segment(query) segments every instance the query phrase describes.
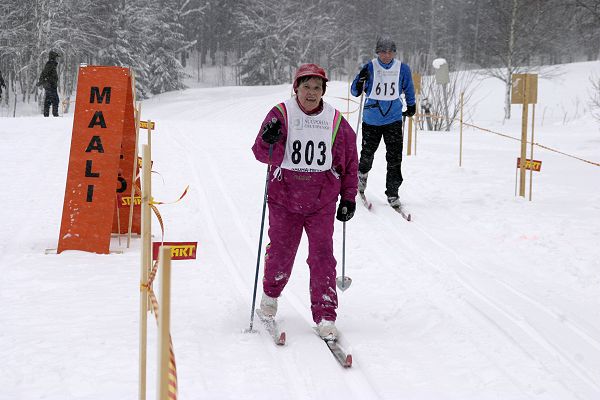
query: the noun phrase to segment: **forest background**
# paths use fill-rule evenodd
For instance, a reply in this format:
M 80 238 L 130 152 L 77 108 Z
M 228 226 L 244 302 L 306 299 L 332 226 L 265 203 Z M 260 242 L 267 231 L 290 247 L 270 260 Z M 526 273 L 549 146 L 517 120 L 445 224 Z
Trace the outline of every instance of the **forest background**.
M 223 73 L 211 77 L 211 85 L 269 85 L 290 82 L 295 68 L 303 62 L 317 62 L 326 68 L 331 79 L 349 80 L 363 62 L 373 57 L 376 38 L 381 35 L 393 37 L 398 47 L 397 58 L 409 64 L 413 71 L 425 76 L 433 73 L 432 60 L 446 58 L 451 71 L 485 70 L 488 75 L 503 80 L 509 92 L 511 74 L 534 71 L 541 66 L 600 59 L 600 0 L 374 0 L 370 1 L 346 0 L 267 1 L 262 0 L 5 0 L 0 3 L 0 69 L 8 86 L 2 101 L 8 106 L 11 96 L 27 103 L 39 100 L 43 91 L 35 85 L 51 48 L 60 54 L 59 71 L 61 96 L 69 98 L 76 86 L 77 71 L 80 64 L 129 66 L 135 71 L 138 98 L 145 98 L 168 91 L 183 89 L 192 70 L 198 82 L 202 80 L 204 67 L 220 66 Z M 590 81 L 595 91 L 600 93 L 600 77 L 594 76 Z M 600 102 L 600 95 L 592 95 L 592 102 Z M 510 106 L 504 116 L 510 119 Z

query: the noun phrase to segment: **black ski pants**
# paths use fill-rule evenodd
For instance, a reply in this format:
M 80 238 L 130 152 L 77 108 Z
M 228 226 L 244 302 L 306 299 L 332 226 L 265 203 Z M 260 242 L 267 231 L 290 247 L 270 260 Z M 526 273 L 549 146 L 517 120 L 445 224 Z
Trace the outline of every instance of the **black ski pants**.
M 362 123 L 362 146 L 359 165 L 359 172 L 366 173 L 371 170 L 376 150 L 378 149 L 382 136 L 386 147 L 387 174 L 386 175 L 386 196 L 398 196 L 398 190 L 403 180 L 401 168 L 403 145 L 403 139 L 402 122 L 398 121 L 387 125 L 377 126 Z
M 58 112 L 59 98 L 57 88 L 50 88 L 45 90 L 45 94 L 43 114 L 46 118 L 49 116 L 50 107 L 52 104 L 52 112 L 53 116 L 58 117 Z

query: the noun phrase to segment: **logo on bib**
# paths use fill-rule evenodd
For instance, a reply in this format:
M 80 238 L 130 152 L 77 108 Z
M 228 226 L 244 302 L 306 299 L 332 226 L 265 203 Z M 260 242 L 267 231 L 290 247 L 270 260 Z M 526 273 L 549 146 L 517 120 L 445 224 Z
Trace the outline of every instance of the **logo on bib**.
M 331 129 L 331 125 L 330 121 L 322 119 L 319 119 L 311 117 L 305 117 L 304 120 L 303 128 L 304 127 L 308 129 L 322 129 L 329 130 Z

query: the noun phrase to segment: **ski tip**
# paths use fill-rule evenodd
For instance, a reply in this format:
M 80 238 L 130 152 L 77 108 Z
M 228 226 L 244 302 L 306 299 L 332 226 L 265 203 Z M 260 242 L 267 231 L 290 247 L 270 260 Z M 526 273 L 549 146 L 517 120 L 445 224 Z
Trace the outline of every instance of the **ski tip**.
M 285 332 L 281 332 L 278 339 L 277 344 L 278 345 L 282 346 L 285 345 L 286 339 L 286 334 Z
M 350 368 L 352 365 L 352 355 L 350 354 L 349 353 L 346 357 L 345 363 L 344 366 L 346 368 Z

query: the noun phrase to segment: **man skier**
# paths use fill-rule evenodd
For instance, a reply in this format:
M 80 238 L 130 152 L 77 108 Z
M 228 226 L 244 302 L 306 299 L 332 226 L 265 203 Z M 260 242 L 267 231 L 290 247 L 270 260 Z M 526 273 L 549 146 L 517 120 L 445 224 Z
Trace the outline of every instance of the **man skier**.
M 411 117 L 415 114 L 416 108 L 415 97 L 411 71 L 408 65 L 395 59 L 396 53 L 396 44 L 390 38 L 380 37 L 377 41 L 375 50 L 377 57 L 365 64 L 355 78 L 351 87 L 352 94 L 357 97 L 364 92 L 367 98 L 364 107 L 362 127 L 362 146 L 359 165 L 359 179 L 358 190 L 362 193 L 366 190 L 368 174 L 372 167 L 375 153 L 381 141 L 382 137 L 386 147 L 387 172 L 386 177 L 386 193 L 389 204 L 396 208 L 401 206 L 398 193 L 399 188 L 403 180 L 401 169 L 403 142 L 402 115 Z M 407 107 L 406 112 L 402 112 L 403 106 L 400 96 L 404 92 Z

